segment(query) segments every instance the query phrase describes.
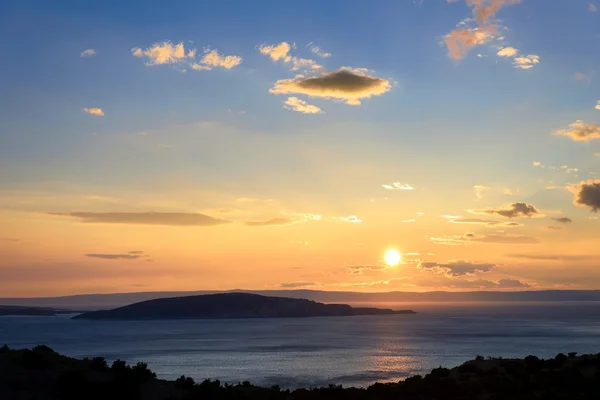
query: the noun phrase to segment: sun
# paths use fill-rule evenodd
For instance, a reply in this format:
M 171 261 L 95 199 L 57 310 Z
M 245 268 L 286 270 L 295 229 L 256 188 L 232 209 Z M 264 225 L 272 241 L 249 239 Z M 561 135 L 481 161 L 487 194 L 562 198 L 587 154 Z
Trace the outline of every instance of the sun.
M 385 252 L 384 257 L 385 263 L 389 266 L 395 266 L 399 264 L 402 258 L 401 254 L 395 249 L 390 249 Z

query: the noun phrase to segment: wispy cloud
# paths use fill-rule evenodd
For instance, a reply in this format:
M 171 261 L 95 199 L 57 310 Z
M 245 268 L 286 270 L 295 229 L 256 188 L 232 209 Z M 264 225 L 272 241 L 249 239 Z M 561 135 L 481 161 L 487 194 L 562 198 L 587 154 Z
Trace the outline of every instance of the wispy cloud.
M 308 47 L 312 53 L 320 57 L 325 58 L 330 57 L 331 53 L 325 51 L 319 46 L 318 46 L 312 42 L 311 42 L 306 45 L 307 49 Z
M 291 48 L 296 48 L 294 44 L 291 45 L 285 41 L 278 44 L 270 45 L 263 44 L 259 48 L 259 52 L 264 55 L 268 56 L 274 62 L 280 61 L 284 63 L 289 63 L 292 67 L 292 72 L 301 69 L 305 69 L 320 70 L 322 67 L 313 60 L 290 55 Z
M 551 219 L 558 222 L 562 224 L 568 224 L 572 223 L 572 219 L 571 219 L 567 217 L 562 217 L 556 218 L 555 217 L 551 218 Z
M 488 187 L 480 185 L 476 185 L 474 186 L 473 187 L 474 193 L 477 199 L 482 199 L 485 191 L 489 189 Z
M 411 186 L 411 185 L 398 182 L 395 182 L 391 184 L 383 184 L 382 187 L 388 190 L 396 190 L 411 191 L 415 189 Z
M 139 213 L 117 212 L 73 212 L 69 213 L 49 213 L 50 215 L 75 218 L 79 220 L 83 223 L 127 224 L 142 225 L 185 226 L 214 226 L 229 223 L 229 221 L 214 218 L 204 214 L 186 213 L 143 212 Z
M 220 67 L 228 70 L 241 64 L 243 59 L 238 56 L 221 54 L 215 49 L 205 49 L 202 58 L 196 63 L 197 49 L 192 49 L 186 50 L 183 42 L 175 44 L 169 41 L 155 43 L 147 49 L 143 49 L 138 47 L 131 49 L 133 56 L 146 59 L 145 65 L 150 66 L 168 64 L 176 64 L 184 70 L 188 67 L 194 70 L 210 70 L 216 67 Z
M 353 223 L 360 223 L 363 221 L 354 215 L 350 216 L 344 217 L 340 217 L 340 220 L 344 222 Z
M 521 224 L 515 222 L 509 221 L 505 221 L 489 220 L 473 218 L 453 218 L 448 221 L 454 224 L 465 224 L 480 225 L 484 225 L 490 227 L 499 227 L 497 226 L 512 227 L 521 226 Z M 451 217 L 453 216 L 448 216 Z
M 309 104 L 307 102 L 296 97 L 288 97 L 286 101 L 283 103 L 285 108 L 289 110 L 307 114 L 317 114 L 322 113 L 322 109 L 317 106 Z
M 204 55 L 200 61 L 200 65 L 204 67 L 204 69 L 211 69 L 214 67 L 220 67 L 228 70 L 241 64 L 243 59 L 239 56 L 230 55 L 226 56 L 221 54 L 216 50 L 211 50 L 207 49 Z M 194 63 L 191 68 L 196 69 L 193 65 L 199 65 Z
M 531 217 L 539 214 L 539 211 L 532 205 L 521 202 L 517 202 L 519 203 L 514 203 L 504 208 L 498 209 L 482 209 L 469 210 L 470 212 L 478 214 L 496 214 L 508 218 Z
M 350 266 L 346 267 L 346 268 L 351 275 L 364 275 L 365 273 L 376 272 L 378 273 L 383 271 L 387 268 L 385 266 L 373 265 L 360 265 L 358 266 Z
M 374 96 L 378 96 L 388 92 L 391 88 L 390 81 L 369 75 L 362 70 L 341 68 L 339 71 L 325 73 L 312 77 L 300 77 L 293 79 L 286 79 L 277 81 L 274 86 L 270 89 L 270 93 L 277 94 L 302 94 L 313 97 L 319 97 L 329 99 L 340 100 L 351 105 L 360 105 L 362 99 L 366 99 Z
M 80 57 L 90 57 L 96 54 L 96 50 L 94 49 L 88 49 L 80 53 Z
M 477 27 L 473 28 L 461 27 L 453 30 L 444 37 L 444 41 L 448 50 L 448 55 L 455 60 L 460 60 L 466 56 L 471 49 L 479 45 L 482 45 L 494 40 L 497 33 L 496 28 L 492 26 L 486 27 Z
M 556 131 L 557 135 L 569 137 L 576 141 L 587 141 L 595 139 L 600 139 L 600 126 L 595 124 L 589 124 L 584 122 L 580 120 L 578 120 L 571 124 L 568 129 L 563 129 Z
M 285 282 L 278 285 L 282 288 L 296 288 L 314 286 L 318 285 L 318 283 L 314 282 Z
M 83 111 L 89 114 L 96 116 L 103 116 L 105 115 L 103 110 L 100 108 L 83 108 Z
M 142 251 L 132 251 L 125 253 L 119 253 L 115 254 L 115 253 L 110 254 L 104 253 L 93 253 L 85 254 L 86 257 L 90 258 L 94 258 L 110 260 L 126 260 L 145 259 L 149 259 L 148 255 L 147 255 Z
M 519 56 L 514 58 L 513 61 L 515 68 L 525 70 L 530 69 L 537 65 L 540 61 L 540 57 L 537 55 L 522 55 L 524 56 Z
M 469 276 L 473 276 L 480 273 L 490 272 L 497 264 L 480 264 L 457 260 L 452 260 L 446 263 L 432 262 L 422 262 L 419 264 L 419 268 L 425 270 L 431 270 L 436 273 L 443 274 L 448 277 Z
M 529 244 L 540 243 L 539 239 L 523 235 L 500 234 L 480 235 L 470 233 L 463 235 L 453 235 L 437 237 L 430 237 L 429 240 L 436 244 L 448 245 L 452 246 L 461 245 L 472 243 L 486 243 L 509 244 Z
M 593 3 L 590 3 L 588 7 L 588 10 L 593 13 L 597 12 L 598 11 L 598 7 Z
M 291 224 L 295 222 L 293 219 L 289 218 L 274 218 L 269 220 L 263 221 L 255 221 L 245 222 L 246 226 L 257 227 L 276 226 L 287 225 Z

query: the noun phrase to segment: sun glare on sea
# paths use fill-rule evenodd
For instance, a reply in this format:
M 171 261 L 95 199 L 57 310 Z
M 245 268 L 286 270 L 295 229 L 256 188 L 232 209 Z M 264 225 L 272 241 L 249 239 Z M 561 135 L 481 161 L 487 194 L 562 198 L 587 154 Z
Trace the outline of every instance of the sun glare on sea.
M 384 257 L 385 263 L 389 266 L 395 266 L 399 264 L 402 258 L 401 254 L 395 249 L 390 249 L 385 252 Z

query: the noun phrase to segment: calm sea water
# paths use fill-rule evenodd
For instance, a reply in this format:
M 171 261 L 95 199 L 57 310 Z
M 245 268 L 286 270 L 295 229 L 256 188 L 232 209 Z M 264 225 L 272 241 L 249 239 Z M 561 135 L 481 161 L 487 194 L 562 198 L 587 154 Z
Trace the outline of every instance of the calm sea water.
M 248 380 L 259 385 L 279 385 L 287 388 L 318 386 L 332 383 L 357 386 L 365 386 L 377 381 L 396 381 L 414 374 L 422 374 L 438 366 L 453 367 L 477 355 L 511 357 L 521 357 L 531 354 L 550 358 L 561 352 L 600 353 L 600 303 L 560 303 L 556 304 L 522 304 L 487 306 L 460 306 L 410 305 L 418 314 L 404 315 L 293 319 L 204 320 L 111 322 L 70 320 L 67 316 L 53 317 L 0 317 L 0 343 L 19 348 L 45 344 L 66 355 L 77 357 L 103 356 L 110 360 L 120 358 L 132 363 L 144 360 L 160 377 L 171 379 L 184 374 L 198 380 L 210 378 L 232 383 Z

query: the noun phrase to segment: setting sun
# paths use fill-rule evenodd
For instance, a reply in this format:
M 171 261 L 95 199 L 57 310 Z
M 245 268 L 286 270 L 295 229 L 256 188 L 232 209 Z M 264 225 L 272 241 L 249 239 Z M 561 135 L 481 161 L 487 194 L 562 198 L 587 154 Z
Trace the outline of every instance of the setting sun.
M 387 250 L 384 256 L 385 262 L 388 266 L 395 266 L 399 264 L 401 260 L 401 255 L 397 250 L 393 249 L 388 249 L 390 250 Z

